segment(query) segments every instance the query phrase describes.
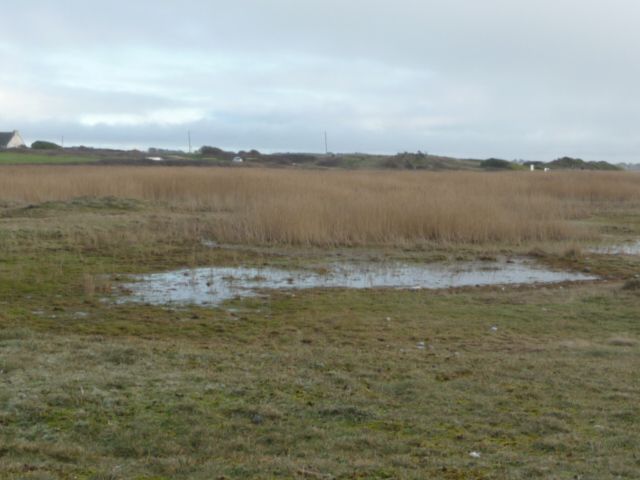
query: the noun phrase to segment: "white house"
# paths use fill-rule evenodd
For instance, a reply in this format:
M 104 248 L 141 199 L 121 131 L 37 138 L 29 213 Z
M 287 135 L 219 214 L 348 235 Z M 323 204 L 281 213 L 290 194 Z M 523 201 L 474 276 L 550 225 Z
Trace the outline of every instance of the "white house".
M 0 149 L 5 149 L 27 147 L 23 139 L 18 131 L 14 130 L 13 132 L 0 132 Z

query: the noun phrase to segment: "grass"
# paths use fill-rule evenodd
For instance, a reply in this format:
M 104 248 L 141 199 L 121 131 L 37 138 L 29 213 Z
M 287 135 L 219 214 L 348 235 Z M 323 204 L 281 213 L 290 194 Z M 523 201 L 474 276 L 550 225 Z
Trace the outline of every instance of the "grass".
M 0 479 L 104 479 L 319 478 L 566 479 L 637 478 L 640 410 L 635 400 L 640 393 L 640 301 L 634 277 L 640 269 L 640 258 L 589 254 L 581 232 L 614 242 L 640 232 L 634 176 L 610 174 L 569 177 L 489 176 L 477 173 L 478 193 L 505 184 L 508 194 L 546 198 L 571 206 L 557 218 L 577 239 L 424 242 L 418 235 L 395 245 L 373 243 L 355 248 L 345 241 L 333 247 L 271 241 L 213 248 L 202 245 L 202 238 L 216 238 L 217 224 L 242 218 L 241 199 L 254 204 L 272 194 L 283 199 L 317 181 L 320 185 L 308 195 L 344 190 L 349 181 L 365 198 L 377 188 L 386 202 L 407 187 L 414 193 L 438 184 L 470 190 L 468 176 L 315 176 L 319 171 L 280 179 L 275 173 L 193 169 L 184 170 L 9 167 L 2 170 L 0 194 Z M 608 275 L 612 280 L 588 284 L 425 291 L 310 290 L 228 302 L 219 308 L 174 308 L 116 303 L 117 285 L 127 274 L 203 265 L 317 265 L 339 259 L 429 261 L 529 252 L 549 264 Z
M 40 164 L 46 165 L 55 164 L 79 164 L 95 162 L 95 158 L 76 155 L 53 154 L 39 153 L 34 154 L 28 153 L 0 152 L 0 165 Z
M 2 313 L 2 380 L 8 388 L 3 389 L 0 469 L 7 478 L 25 478 L 25 472 L 64 478 L 394 478 L 633 478 L 639 466 L 636 456 L 638 408 L 633 400 L 638 394 L 638 328 L 635 321 L 639 298 L 611 289 L 594 291 L 584 287 L 567 293 L 554 289 L 539 291 L 532 302 L 530 291 L 486 292 L 446 295 L 403 292 L 311 292 L 234 305 L 238 313 L 194 308 L 174 311 L 144 307 L 104 307 L 70 302 L 36 314 L 25 312 Z M 471 451 L 481 452 L 480 460 L 468 456 Z

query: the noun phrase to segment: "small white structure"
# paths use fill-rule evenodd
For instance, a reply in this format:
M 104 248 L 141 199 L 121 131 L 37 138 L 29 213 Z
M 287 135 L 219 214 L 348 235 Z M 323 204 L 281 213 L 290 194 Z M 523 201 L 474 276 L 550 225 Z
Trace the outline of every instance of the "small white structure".
M 23 139 L 18 131 L 14 130 L 13 132 L 0 132 L 0 149 L 5 149 L 18 148 L 27 147 Z
M 235 163 L 243 163 L 244 161 L 242 157 L 238 156 L 237 156 L 233 158 L 232 162 Z
M 544 168 L 544 172 L 548 172 L 551 170 L 548 168 Z
M 530 166 L 530 171 L 534 171 L 535 170 L 535 166 L 536 165 L 532 164 Z

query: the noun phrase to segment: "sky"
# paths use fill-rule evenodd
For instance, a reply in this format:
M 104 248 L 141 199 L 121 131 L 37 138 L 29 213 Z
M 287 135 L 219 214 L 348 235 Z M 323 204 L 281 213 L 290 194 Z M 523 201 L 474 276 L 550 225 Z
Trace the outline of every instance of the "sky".
M 324 130 L 332 152 L 391 153 L 417 151 L 461 157 L 549 160 L 567 155 L 595 161 L 640 162 L 640 3 L 636 0 L 317 0 L 138 0 L 99 2 L 72 0 L 21 0 L 6 8 L 0 35 L 0 131 L 20 130 L 28 142 L 41 139 L 76 145 L 140 148 L 157 147 L 187 149 L 190 130 L 194 148 L 206 144 L 235 150 L 256 148 L 262 151 L 324 152 Z

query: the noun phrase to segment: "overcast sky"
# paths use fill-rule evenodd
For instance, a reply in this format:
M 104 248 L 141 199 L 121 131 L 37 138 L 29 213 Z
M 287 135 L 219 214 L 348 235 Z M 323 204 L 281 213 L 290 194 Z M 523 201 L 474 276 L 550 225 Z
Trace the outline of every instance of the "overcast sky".
M 20 129 L 27 140 L 65 138 L 65 144 L 146 148 L 152 146 L 186 148 L 189 129 L 195 144 L 270 151 L 323 151 L 323 131 L 328 130 L 330 151 L 398 152 L 407 150 L 476 158 L 496 157 L 549 160 L 566 154 L 592 160 L 640 161 L 640 2 L 636 0 L 228 0 L 147 1 L 21 0 L 6 8 L 0 35 L 0 130 Z

